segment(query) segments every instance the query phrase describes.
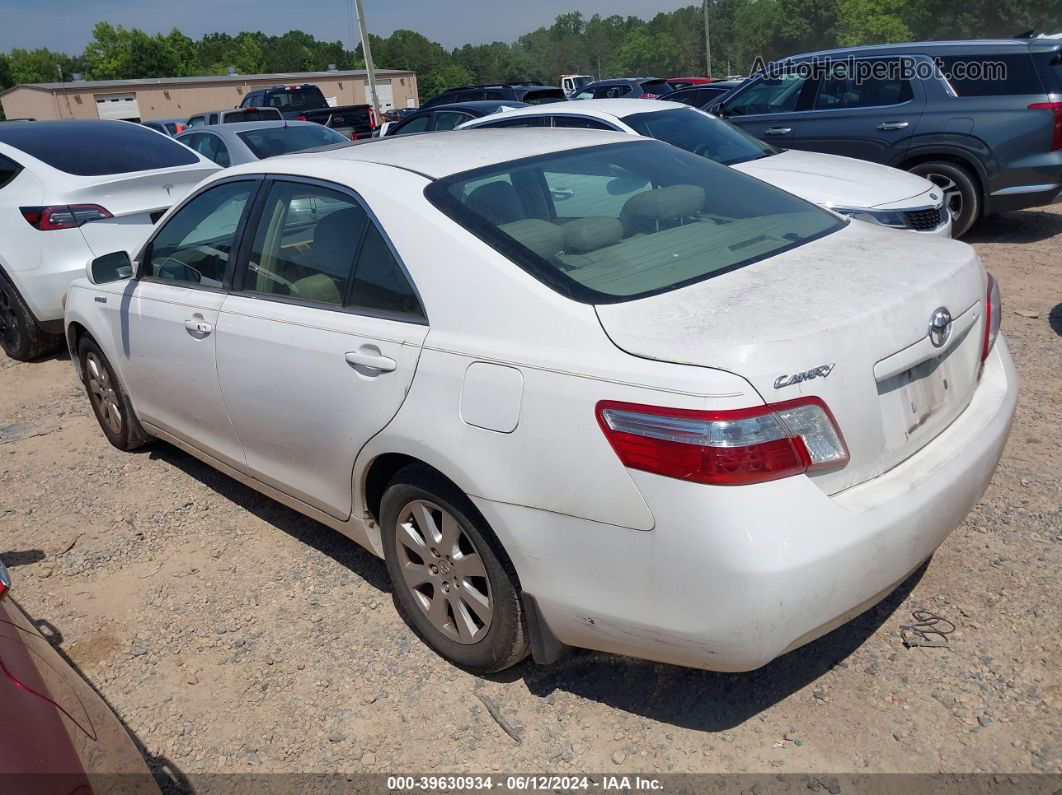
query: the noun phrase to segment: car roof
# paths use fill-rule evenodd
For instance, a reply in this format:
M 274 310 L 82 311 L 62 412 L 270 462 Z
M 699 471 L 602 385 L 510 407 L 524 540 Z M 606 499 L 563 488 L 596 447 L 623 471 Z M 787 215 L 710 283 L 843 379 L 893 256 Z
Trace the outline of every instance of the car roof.
M 835 56 L 839 54 L 904 53 L 911 52 L 926 53 L 942 51 L 949 52 L 977 50 L 992 51 L 1023 50 L 1028 51 L 1031 45 L 1051 41 L 1043 39 L 970 39 L 968 40 L 945 40 L 866 45 L 809 52 L 794 55 L 779 59 L 779 61 L 802 59 L 818 56 Z M 1048 46 L 1043 49 L 1052 49 Z M 1034 46 L 1033 49 L 1041 49 Z
M 289 155 L 278 156 L 246 167 L 245 171 L 265 170 L 291 173 L 294 163 L 321 160 L 334 170 L 344 162 L 368 162 L 412 171 L 430 179 L 437 179 L 467 171 L 520 159 L 585 147 L 652 139 L 636 139 L 624 133 L 573 129 L 494 129 L 437 132 L 371 139 Z
M 622 118 L 633 114 L 677 109 L 689 107 L 680 103 L 663 100 L 612 98 L 577 100 L 565 103 L 552 103 L 548 105 L 530 106 L 498 114 L 498 118 L 514 116 L 539 115 L 578 115 L 602 118 L 609 117 Z
M 515 100 L 479 100 L 472 101 L 440 104 L 421 109 L 416 109 L 419 111 L 431 112 L 450 109 L 457 110 L 477 110 L 491 113 L 495 111 L 500 107 L 522 108 L 531 106 L 526 103 Z

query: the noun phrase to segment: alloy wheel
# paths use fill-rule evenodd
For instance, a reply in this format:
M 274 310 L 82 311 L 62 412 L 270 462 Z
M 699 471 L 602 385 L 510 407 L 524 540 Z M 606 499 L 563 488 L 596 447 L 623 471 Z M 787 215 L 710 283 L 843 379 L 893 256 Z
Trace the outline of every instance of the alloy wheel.
M 943 202 L 950 214 L 952 221 L 956 222 L 962 214 L 964 205 L 962 193 L 955 181 L 946 175 L 934 172 L 925 173 L 924 177 L 940 188 L 943 194 Z
M 433 502 L 417 499 L 406 504 L 398 514 L 398 525 L 396 529 L 398 560 L 405 586 L 434 628 L 453 641 L 464 644 L 473 644 L 482 639 L 489 630 L 493 613 L 492 594 L 484 563 L 475 545 L 452 514 Z
M 114 434 L 120 434 L 122 426 L 122 413 L 117 393 L 108 370 L 98 356 L 94 352 L 89 352 L 86 357 L 86 366 L 89 392 L 94 403 L 97 407 L 102 423 Z
M 21 343 L 21 333 L 15 311 L 14 300 L 6 288 L 0 285 L 0 342 L 7 351 L 16 351 Z

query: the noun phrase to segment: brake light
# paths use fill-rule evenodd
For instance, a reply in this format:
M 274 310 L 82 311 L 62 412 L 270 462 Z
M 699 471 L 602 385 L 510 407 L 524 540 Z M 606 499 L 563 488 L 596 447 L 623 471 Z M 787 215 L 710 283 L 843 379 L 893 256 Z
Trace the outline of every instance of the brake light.
M 296 116 L 296 120 L 302 122 L 308 121 L 307 120 L 307 116 L 301 113 Z
M 849 453 L 831 412 L 819 398 L 807 397 L 765 406 L 726 411 L 687 410 L 605 401 L 597 404 L 597 418 L 606 437 L 625 466 L 665 476 L 704 484 L 721 485 L 747 485 L 845 465 L 849 459 Z
M 1054 117 L 1054 123 L 1052 143 L 1049 151 L 1054 151 L 1062 149 L 1062 102 L 1047 102 L 1043 103 L 1035 103 L 1028 106 L 1027 109 L 1032 110 L 1046 110 L 1051 112 Z
M 638 98 L 643 99 L 655 99 L 659 97 L 659 94 L 648 93 L 644 93 Z
M 3 600 L 10 588 L 11 583 L 8 571 L 1 560 L 0 563 L 0 600 Z
M 184 132 L 187 128 L 187 126 L 183 124 L 179 123 L 175 123 L 175 134 L 179 134 Z
M 368 110 L 369 124 L 371 130 L 375 129 L 378 125 L 375 109 L 370 106 Z
M 101 206 L 94 204 L 77 204 L 37 207 L 20 207 L 21 212 L 26 221 L 36 228 L 43 231 L 75 228 L 89 222 L 113 217 L 111 213 Z
M 982 363 L 987 359 L 998 336 L 1001 323 L 1001 298 L 997 281 L 989 273 L 986 300 L 984 333 L 981 359 Z

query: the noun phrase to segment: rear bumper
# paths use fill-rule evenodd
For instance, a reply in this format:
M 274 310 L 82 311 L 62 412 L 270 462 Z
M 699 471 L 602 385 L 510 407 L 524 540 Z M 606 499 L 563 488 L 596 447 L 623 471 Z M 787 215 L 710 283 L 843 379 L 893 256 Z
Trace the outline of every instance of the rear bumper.
M 883 598 L 936 549 L 979 500 L 991 478 L 1011 428 L 1019 381 L 1004 341 L 1000 338 L 986 365 L 972 404 L 937 439 L 887 474 L 830 498 L 804 476 L 741 488 L 706 487 L 635 471 L 630 472 L 657 520 L 651 532 L 630 530 L 523 507 L 476 499 L 477 505 L 497 532 L 518 571 L 523 589 L 533 595 L 551 632 L 564 644 L 719 671 L 749 671 L 827 632 Z
M 1060 174 L 1060 181 L 1056 183 L 1005 189 L 986 196 L 985 215 L 1049 205 L 1062 200 L 1062 174 Z

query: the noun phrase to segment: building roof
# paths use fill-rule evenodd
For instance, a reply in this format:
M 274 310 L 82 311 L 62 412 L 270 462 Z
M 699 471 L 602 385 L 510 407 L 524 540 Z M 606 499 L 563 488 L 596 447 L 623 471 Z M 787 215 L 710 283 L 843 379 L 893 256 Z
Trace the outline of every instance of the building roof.
M 203 76 L 151 78 L 120 80 L 78 81 L 19 84 L 8 89 L 3 94 L 16 88 L 26 88 L 43 91 L 96 89 L 146 87 L 164 85 L 187 85 L 223 83 L 243 83 L 249 81 L 261 81 L 272 80 L 279 84 L 311 82 L 316 79 L 334 79 L 338 77 L 367 78 L 367 71 L 362 69 L 350 70 L 281 73 L 208 75 Z M 376 74 L 382 76 L 413 74 L 406 70 L 375 69 Z

